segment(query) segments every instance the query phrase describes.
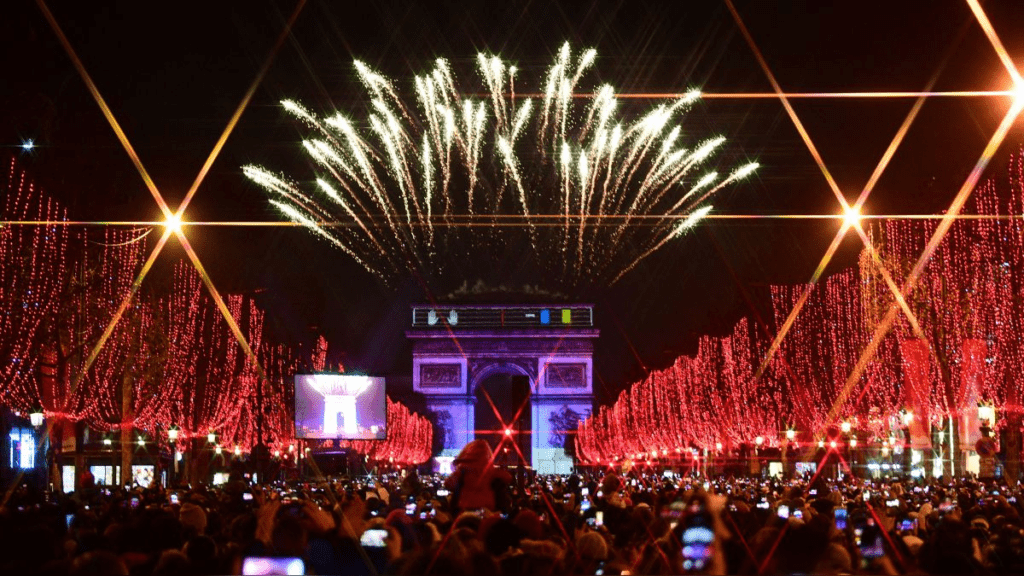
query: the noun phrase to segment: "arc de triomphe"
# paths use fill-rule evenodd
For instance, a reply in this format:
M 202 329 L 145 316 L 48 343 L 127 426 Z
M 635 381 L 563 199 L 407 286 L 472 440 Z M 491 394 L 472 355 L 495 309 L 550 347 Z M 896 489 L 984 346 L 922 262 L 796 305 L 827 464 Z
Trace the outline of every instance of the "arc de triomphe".
M 480 401 L 479 387 L 493 377 L 507 376 L 510 381 L 529 382 L 528 403 L 531 439 L 522 446 L 530 448 L 524 456 L 539 473 L 570 473 L 573 464 L 563 449 L 566 427 L 574 428 L 576 419 L 589 417 L 593 407 L 593 340 L 600 335 L 593 322 L 593 305 L 546 305 L 497 305 L 417 305 L 412 307 L 412 327 L 406 333 L 413 343 L 413 386 L 415 391 L 426 395 L 428 408 L 438 414 L 444 437 L 443 457 L 453 457 L 478 434 L 501 434 L 500 430 L 479 430 L 475 415 Z M 517 427 L 516 435 L 525 432 Z

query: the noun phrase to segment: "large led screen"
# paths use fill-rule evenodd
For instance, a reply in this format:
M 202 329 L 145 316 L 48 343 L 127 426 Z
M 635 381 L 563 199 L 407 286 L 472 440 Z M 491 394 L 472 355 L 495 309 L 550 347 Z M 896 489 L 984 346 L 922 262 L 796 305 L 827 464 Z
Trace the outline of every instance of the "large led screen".
M 297 437 L 309 439 L 386 439 L 386 412 L 385 379 L 381 377 L 337 374 L 301 374 L 295 376 L 295 425 Z

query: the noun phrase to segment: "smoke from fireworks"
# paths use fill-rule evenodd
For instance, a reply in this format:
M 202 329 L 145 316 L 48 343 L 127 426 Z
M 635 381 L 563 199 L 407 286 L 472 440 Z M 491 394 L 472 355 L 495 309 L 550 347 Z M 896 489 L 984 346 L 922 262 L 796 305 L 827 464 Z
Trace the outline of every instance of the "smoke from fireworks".
M 286 217 L 325 238 L 383 280 L 392 281 L 408 270 L 441 274 L 457 261 L 489 259 L 500 268 L 512 254 L 538 264 L 552 283 L 573 286 L 614 283 L 644 259 L 693 226 L 712 209 L 706 202 L 720 189 L 752 173 L 757 164 L 744 165 L 723 178 L 706 166 L 726 139 L 719 137 L 687 142 L 679 121 L 701 95 L 695 91 L 629 119 L 622 118 L 612 86 L 602 85 L 589 98 L 577 98 L 576 85 L 597 56 L 592 48 L 574 60 L 566 43 L 543 78 L 543 93 L 533 99 L 515 96 L 516 68 L 497 57 L 480 54 L 476 60 L 486 95 L 460 90 L 446 61 L 439 58 L 430 72 L 416 77 L 414 105 L 407 105 L 392 82 L 357 60 L 354 67 L 369 96 L 368 115 L 359 121 L 339 113 L 323 118 L 292 100 L 283 101 L 284 108 L 314 130 L 302 146 L 321 170 L 314 186 L 302 186 L 263 167 L 244 166 L 245 175 L 272 193 L 272 202 Z

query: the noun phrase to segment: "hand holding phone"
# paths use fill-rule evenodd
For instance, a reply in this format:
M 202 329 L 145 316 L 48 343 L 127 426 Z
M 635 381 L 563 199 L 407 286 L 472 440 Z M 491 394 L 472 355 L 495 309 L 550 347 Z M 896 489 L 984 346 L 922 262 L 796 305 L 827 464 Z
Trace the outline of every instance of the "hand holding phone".
M 859 548 L 861 555 L 864 559 L 874 559 L 881 558 L 885 554 L 883 536 L 881 530 L 873 523 L 868 523 L 863 529 L 859 539 Z
M 683 569 L 689 572 L 702 572 L 713 557 L 715 539 L 715 535 L 712 518 L 702 503 L 694 503 L 688 509 L 681 538 L 683 547 Z
M 365 547 L 380 548 L 386 547 L 386 542 L 388 534 L 386 529 L 369 529 L 364 532 L 360 538 L 360 544 Z
M 845 530 L 847 527 L 848 510 L 844 507 L 840 507 L 835 509 L 834 513 L 835 521 L 835 526 L 837 530 Z
M 242 576 L 256 576 L 277 575 L 281 574 L 288 575 L 300 575 L 305 574 L 305 567 L 304 562 L 301 558 L 295 557 L 247 557 L 243 560 L 242 571 Z

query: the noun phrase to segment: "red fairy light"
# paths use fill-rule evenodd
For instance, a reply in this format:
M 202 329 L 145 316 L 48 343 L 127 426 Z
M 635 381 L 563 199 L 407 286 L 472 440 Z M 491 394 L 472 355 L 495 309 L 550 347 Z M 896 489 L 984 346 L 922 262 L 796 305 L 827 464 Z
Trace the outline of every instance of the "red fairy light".
M 215 430 L 219 443 L 249 451 L 258 439 L 257 421 L 262 420 L 262 440 L 270 446 L 285 447 L 295 442 L 292 415 L 292 377 L 303 364 L 290 348 L 273 343 L 266 330 L 265 314 L 249 296 L 229 295 L 226 302 L 268 379 L 264 381 L 236 340 L 193 267 L 181 262 L 175 269 L 171 290 L 161 298 L 135 293 L 101 348 L 95 345 L 129 294 L 146 258 L 146 231 L 107 228 L 100 237 L 94 229 L 52 225 L 10 225 L 0 227 L 0 357 L 12 359 L 0 365 L 0 402 L 22 412 L 40 404 L 49 418 L 84 422 L 98 430 L 141 430 L 151 435 L 172 425 L 179 427 L 179 444 L 184 451 L 188 439 L 203 438 Z M 389 399 L 387 440 L 353 443 L 353 448 L 377 460 L 390 459 L 401 464 L 418 464 L 430 458 L 433 431 L 428 421 Z M 66 220 L 65 210 L 34 188 L 13 159 L 0 183 L 0 220 L 54 222 Z M 320 338 L 310 362 L 316 370 L 326 367 L 327 340 Z M 88 352 L 99 349 L 86 371 Z
M 578 454 L 587 462 L 606 462 L 664 445 L 715 446 L 722 438 L 728 446 L 751 441 L 760 434 L 771 444 L 785 426 L 809 431 L 817 437 L 836 422 L 825 421 L 875 328 L 895 300 L 879 266 L 883 266 L 897 282 L 906 276 L 938 224 L 933 220 L 889 218 L 868 229 L 880 261 L 864 250 L 859 266 L 818 282 L 761 378 L 755 378 L 751 369 L 760 365 L 771 344 L 741 319 L 729 337 L 701 339 L 696 355 L 679 357 L 671 368 L 651 373 L 581 424 L 576 438 Z M 837 411 L 838 420 L 857 420 L 859 429 L 883 435 L 902 424 L 900 412 L 909 402 L 924 431 L 927 419 L 976 414 L 978 399 L 994 403 L 1000 412 L 1021 410 L 1020 392 L 1013 388 L 1024 358 L 1024 270 L 1024 156 L 1018 153 L 1010 160 L 1009 188 L 992 180 L 978 187 L 963 213 L 986 217 L 957 219 L 932 258 L 916 288 L 905 297 L 917 323 L 917 330 L 903 312 L 882 342 L 847 401 Z M 775 326 L 781 325 L 805 290 L 805 285 L 771 287 Z M 906 350 L 921 350 L 910 364 L 905 358 Z M 908 381 L 916 388 L 904 390 Z

